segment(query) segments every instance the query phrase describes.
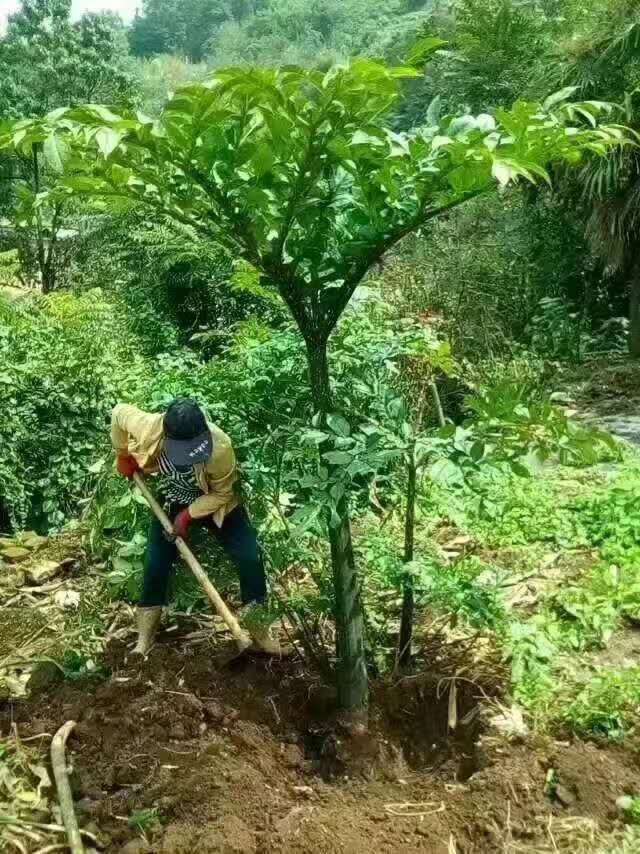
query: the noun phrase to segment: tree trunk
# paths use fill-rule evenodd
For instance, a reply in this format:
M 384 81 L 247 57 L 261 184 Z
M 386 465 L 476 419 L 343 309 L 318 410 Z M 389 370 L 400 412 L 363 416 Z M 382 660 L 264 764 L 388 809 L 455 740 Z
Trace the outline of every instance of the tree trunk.
M 55 290 L 56 275 L 55 271 L 51 265 L 47 264 L 41 272 L 41 281 L 42 285 L 41 290 L 43 294 L 48 294 Z
M 368 703 L 368 686 L 364 642 L 364 623 L 359 582 L 355 565 L 347 498 L 343 497 L 336 505 L 337 524 L 331 524 L 327 520 L 331 554 L 335 602 L 338 703 L 342 709 L 356 718 L 365 716 Z M 331 411 L 331 396 L 327 355 L 327 342 L 314 340 L 306 343 L 310 383 L 314 406 L 323 422 Z
M 628 345 L 631 357 L 636 358 L 640 358 L 640 261 L 633 263 L 629 285 L 629 322 Z
M 398 647 L 398 663 L 400 667 L 405 667 L 411 662 L 414 613 L 414 588 L 412 575 L 408 574 L 404 578 L 402 608 Z M 408 467 L 407 498 L 406 507 L 404 541 L 404 563 L 408 564 L 413 561 L 414 555 L 415 511 L 417 469 L 416 468 L 415 449 L 411 449 Z
M 56 261 L 58 225 L 60 220 L 61 212 L 61 204 L 55 204 L 54 213 L 52 218 L 48 249 L 45 254 L 45 264 L 42 273 L 42 292 L 47 293 L 51 292 L 55 289 L 57 281 L 57 272 Z
M 446 421 L 437 385 L 435 381 L 431 381 L 429 384 L 434 402 L 439 427 L 444 428 L 446 425 Z
M 47 262 L 46 252 L 40 210 L 36 209 L 35 221 L 36 221 L 35 237 L 37 261 L 40 274 L 41 288 L 43 294 L 46 294 L 53 290 L 53 283 L 51 279 L 49 264 Z M 40 167 L 38 151 L 38 144 L 32 145 L 32 160 L 34 191 L 36 195 L 40 193 Z

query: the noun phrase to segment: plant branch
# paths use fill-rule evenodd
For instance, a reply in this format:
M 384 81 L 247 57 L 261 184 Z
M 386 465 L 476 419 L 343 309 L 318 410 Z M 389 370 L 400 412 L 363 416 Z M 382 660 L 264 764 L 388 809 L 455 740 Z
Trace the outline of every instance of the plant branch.
M 376 244 L 372 249 L 356 267 L 343 287 L 336 290 L 336 296 L 327 308 L 327 316 L 328 332 L 331 332 L 352 296 L 355 290 L 372 266 L 380 262 L 383 256 L 408 235 L 417 230 L 431 220 L 476 197 L 489 191 L 491 184 L 481 189 L 456 198 L 445 204 L 430 208 L 422 207 L 419 213 L 406 225 L 400 228 L 392 235 Z

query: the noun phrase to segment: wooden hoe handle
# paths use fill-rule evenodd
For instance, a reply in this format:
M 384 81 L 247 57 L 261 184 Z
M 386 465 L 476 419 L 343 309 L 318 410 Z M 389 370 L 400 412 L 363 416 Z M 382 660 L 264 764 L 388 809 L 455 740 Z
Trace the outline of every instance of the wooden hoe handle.
M 183 559 L 199 583 L 216 611 L 228 627 L 240 650 L 248 649 L 252 642 L 250 636 L 241 627 L 238 621 L 227 606 L 214 586 L 200 563 L 196 558 L 184 539 L 176 535 L 175 542 L 177 548 Z M 149 505 L 151 509 L 162 525 L 167 534 L 174 536 L 172 523 L 149 489 L 141 473 L 135 472 L 133 476 L 134 481 Z

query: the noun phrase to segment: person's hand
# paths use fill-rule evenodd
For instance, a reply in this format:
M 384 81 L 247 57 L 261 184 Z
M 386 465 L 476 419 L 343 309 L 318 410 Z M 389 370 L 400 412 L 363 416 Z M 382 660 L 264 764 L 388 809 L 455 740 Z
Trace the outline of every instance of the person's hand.
M 117 461 L 117 469 L 120 474 L 130 480 L 131 480 L 136 472 L 140 471 L 140 467 L 134 457 L 128 454 L 118 454 Z
M 184 539 L 188 538 L 189 528 L 193 520 L 187 508 L 178 514 L 174 520 L 173 525 L 173 529 L 175 536 Z

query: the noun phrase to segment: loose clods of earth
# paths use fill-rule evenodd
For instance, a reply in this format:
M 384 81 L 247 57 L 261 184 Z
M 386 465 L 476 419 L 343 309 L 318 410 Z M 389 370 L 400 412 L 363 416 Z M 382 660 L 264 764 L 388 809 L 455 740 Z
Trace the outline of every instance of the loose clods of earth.
M 40 535 L 32 531 L 27 531 L 18 538 L 19 545 L 32 551 L 38 550 L 48 542 L 48 538 Z
M 61 568 L 61 563 L 56 561 L 48 560 L 44 560 L 27 568 L 26 573 L 29 580 L 35 585 L 40 585 L 51 580 L 57 575 Z
M 16 566 L 10 566 L 0 562 L 0 587 L 9 589 L 22 587 L 26 581 L 26 577 L 24 572 Z
M 0 551 L 2 558 L 12 563 L 17 563 L 26 560 L 30 555 L 29 549 L 19 546 L 10 545 L 3 547 Z

